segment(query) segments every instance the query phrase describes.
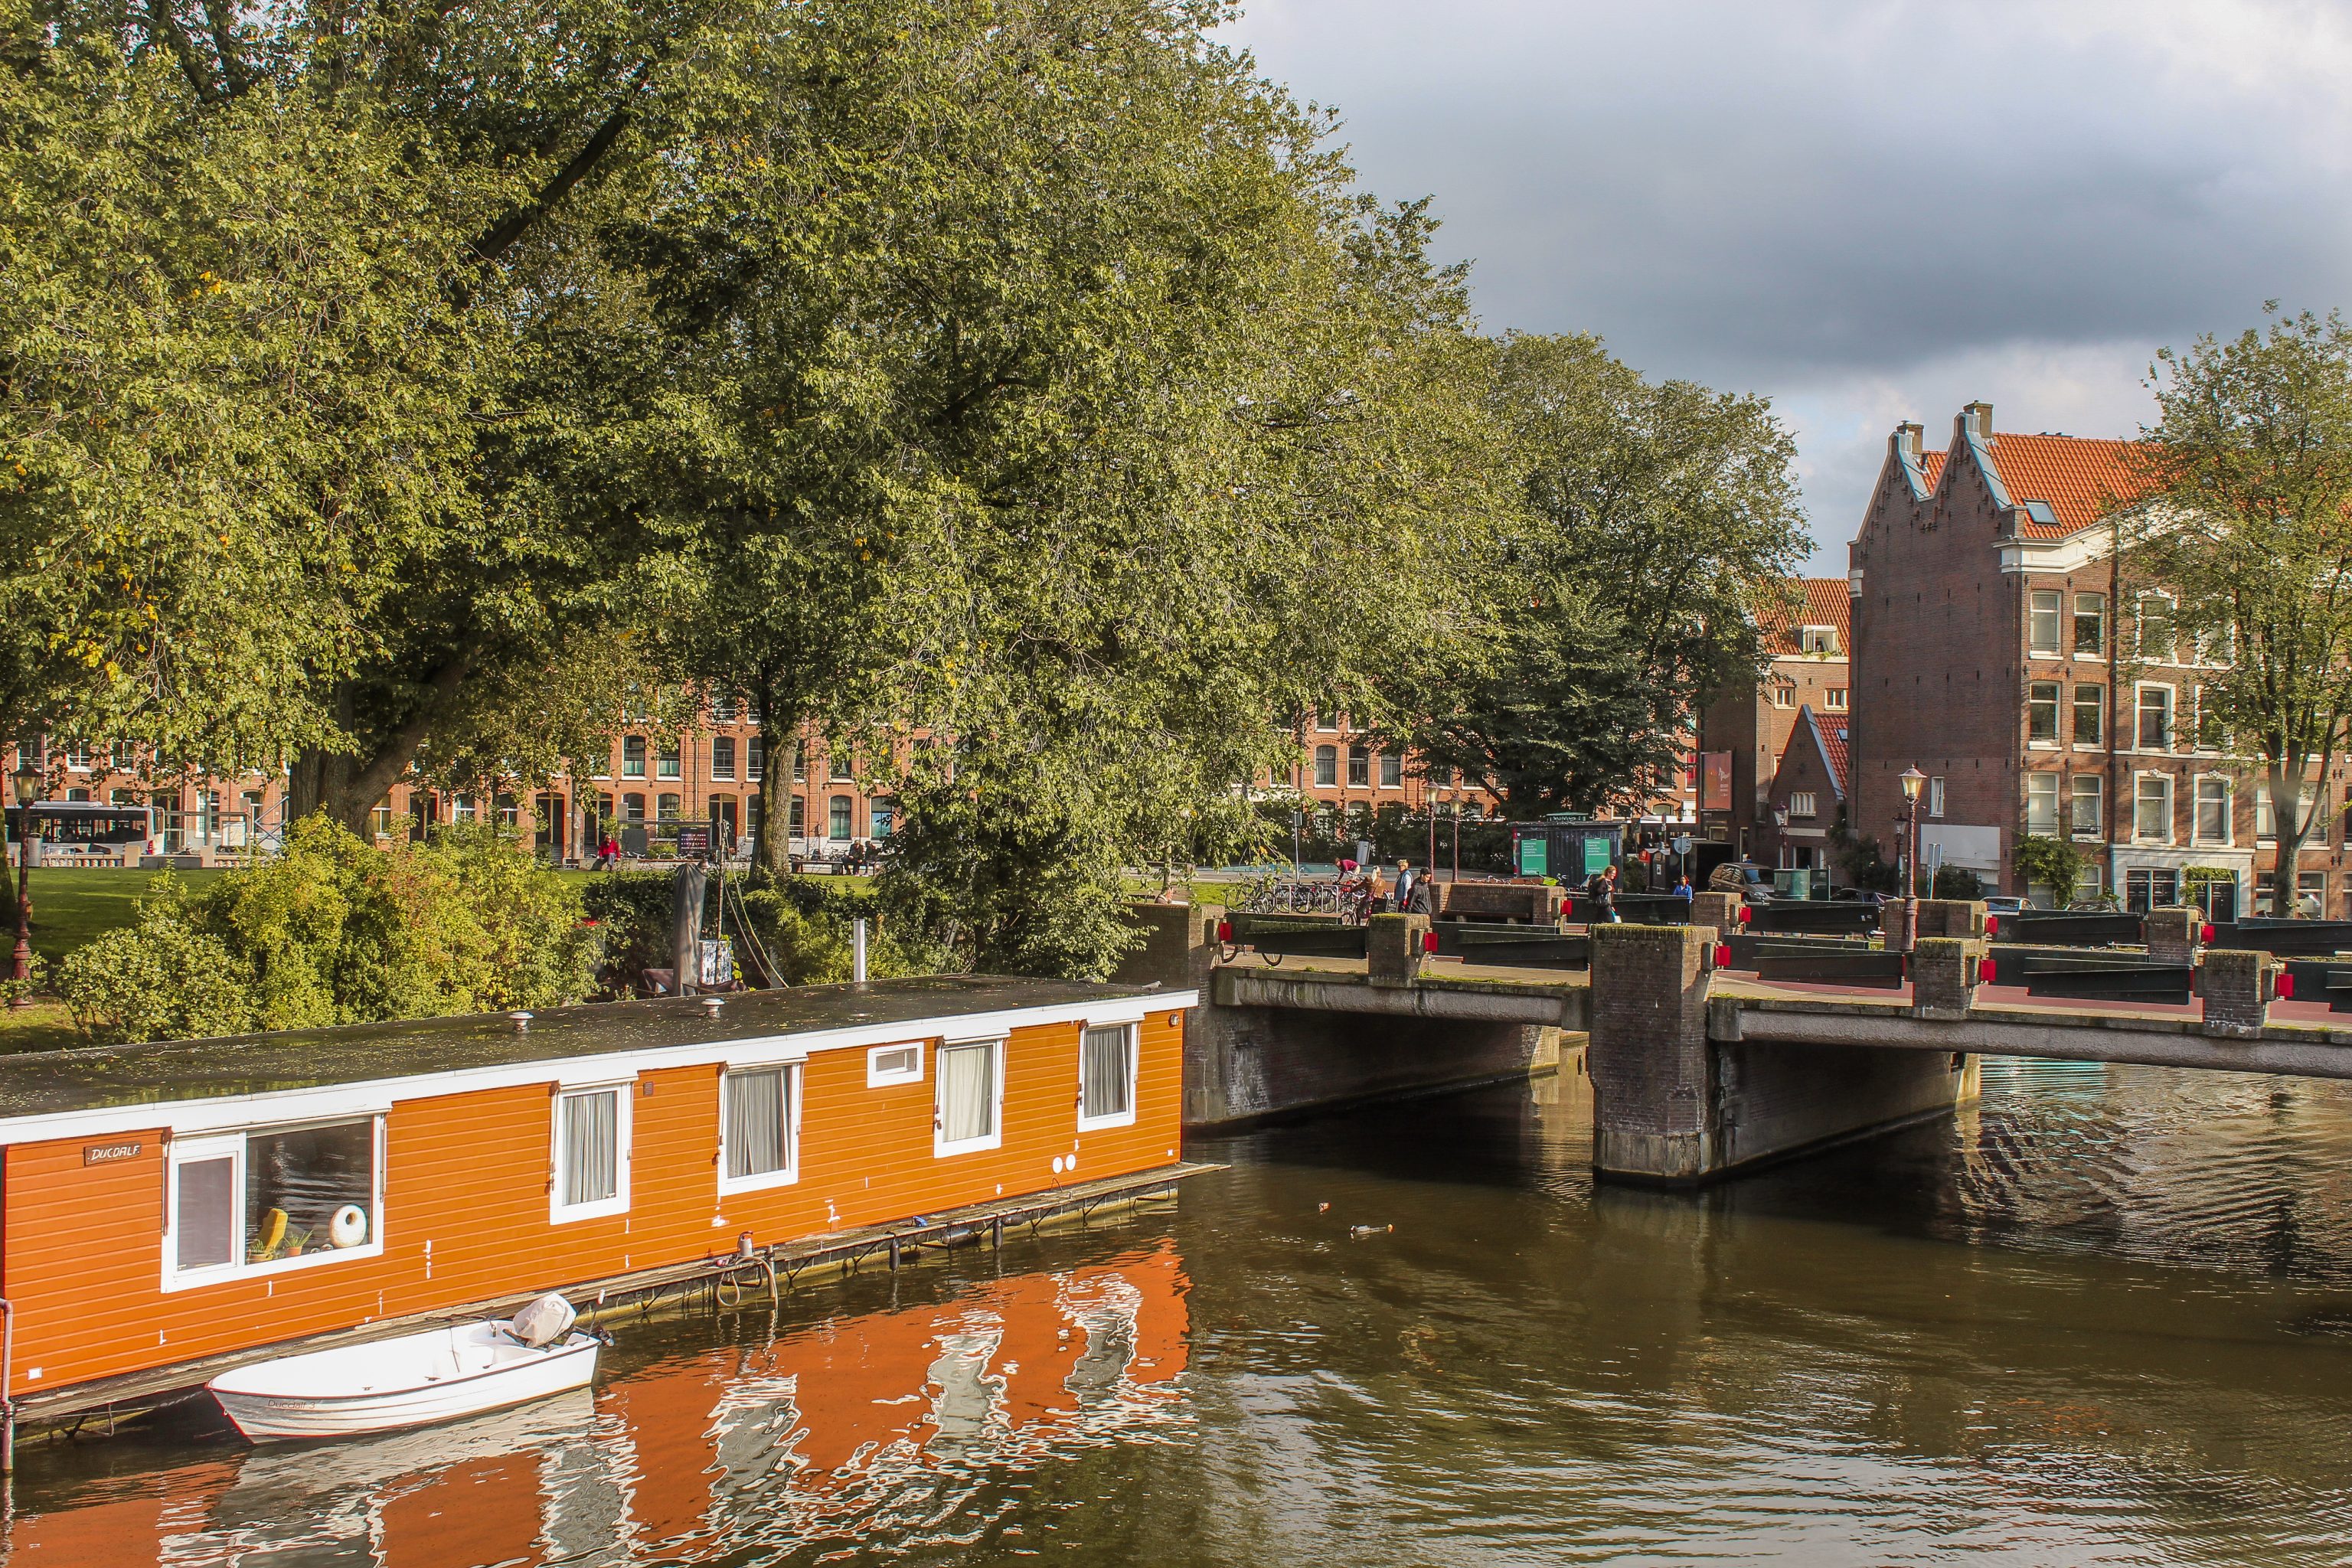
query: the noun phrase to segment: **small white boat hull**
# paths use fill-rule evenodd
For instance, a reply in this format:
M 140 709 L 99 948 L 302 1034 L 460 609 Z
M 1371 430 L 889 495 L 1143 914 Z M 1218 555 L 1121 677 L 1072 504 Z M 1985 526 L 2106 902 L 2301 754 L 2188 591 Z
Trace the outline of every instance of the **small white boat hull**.
M 545 1347 L 531 1347 L 512 1337 L 503 1321 L 489 1321 L 260 1363 L 224 1373 L 207 1386 L 243 1436 L 253 1441 L 345 1436 L 427 1425 L 530 1402 L 584 1386 L 593 1378 L 600 1342 L 574 1331 Z

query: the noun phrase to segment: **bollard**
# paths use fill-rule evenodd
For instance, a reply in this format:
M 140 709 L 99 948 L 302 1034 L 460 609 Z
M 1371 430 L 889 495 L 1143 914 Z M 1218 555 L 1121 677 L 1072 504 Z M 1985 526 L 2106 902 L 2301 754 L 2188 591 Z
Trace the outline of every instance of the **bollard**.
M 1382 914 L 1370 917 L 1367 942 L 1368 978 L 1374 986 L 1402 986 L 1412 984 L 1418 976 L 1424 955 L 1424 938 L 1429 932 L 1429 917 L 1419 914 Z
M 2200 911 L 2186 908 L 2167 908 L 2151 910 L 2145 919 L 2145 931 L 2148 957 L 2152 963 L 2166 964 L 2193 964 L 2203 928 Z
M 2199 959 L 2197 968 L 2203 1002 L 2203 1033 L 2224 1037 L 2249 1037 L 2259 1035 L 2266 1022 L 2273 960 L 2266 952 L 2241 950 L 2206 950 Z
M 1972 1003 L 1974 991 L 1980 978 L 1986 944 L 1979 939 L 1957 937 L 1921 937 L 1915 945 L 1910 961 L 1914 1015 L 1920 1017 L 1951 1019 L 1965 1017 Z

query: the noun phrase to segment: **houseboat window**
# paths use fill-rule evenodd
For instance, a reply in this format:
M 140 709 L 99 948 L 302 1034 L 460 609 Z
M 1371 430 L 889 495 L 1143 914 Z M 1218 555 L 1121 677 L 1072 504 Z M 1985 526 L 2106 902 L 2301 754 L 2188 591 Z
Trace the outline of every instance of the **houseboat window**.
M 586 1212 L 617 1212 L 625 1203 L 621 1179 L 625 1095 L 619 1086 L 561 1096 L 558 1103 L 556 1205 L 561 1218 L 586 1217 Z
M 177 1267 L 184 1270 L 222 1266 L 233 1263 L 236 1221 L 236 1157 L 233 1154 L 183 1162 L 177 1163 L 174 1223 Z
M 373 1238 L 374 1173 L 373 1121 L 370 1120 L 249 1135 L 246 1153 L 245 1229 L 247 1262 L 259 1263 L 358 1246 Z
M 726 1073 L 724 1079 L 724 1110 L 725 1170 L 730 1182 L 739 1183 L 788 1174 L 793 1169 L 795 1145 L 793 1107 L 798 1068 L 788 1066 Z
M 1082 1127 L 1129 1123 L 1135 1117 L 1136 1029 L 1130 1025 L 1087 1027 L 1082 1038 L 1079 1122 Z
M 868 1087 L 919 1082 L 923 1076 L 923 1047 L 920 1042 L 876 1047 L 868 1052 Z
M 938 1054 L 937 1150 L 941 1153 L 997 1147 L 999 1142 L 999 1041 L 941 1047 Z

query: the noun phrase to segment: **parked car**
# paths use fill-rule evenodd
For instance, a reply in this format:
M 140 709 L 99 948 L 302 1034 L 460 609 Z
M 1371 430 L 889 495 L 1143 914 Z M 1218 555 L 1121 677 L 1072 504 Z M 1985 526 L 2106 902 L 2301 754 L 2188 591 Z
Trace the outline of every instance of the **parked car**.
M 2006 914 L 2022 911 L 2029 907 L 2026 900 L 2022 897 L 1999 895 L 1986 897 L 1982 901 L 1986 904 L 1988 912 L 1993 914 Z

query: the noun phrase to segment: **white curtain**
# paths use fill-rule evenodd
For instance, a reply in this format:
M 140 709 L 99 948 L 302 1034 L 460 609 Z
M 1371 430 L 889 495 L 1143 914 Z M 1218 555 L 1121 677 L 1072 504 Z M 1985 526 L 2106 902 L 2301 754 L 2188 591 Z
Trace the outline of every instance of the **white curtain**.
M 777 1068 L 730 1074 L 727 1079 L 727 1166 L 730 1178 L 741 1178 L 787 1170 L 789 1148 L 790 1069 Z
M 942 1138 L 954 1143 L 991 1136 L 995 1131 L 995 1045 L 983 1044 L 944 1047 L 938 1053 L 939 1086 Z
M 617 1147 L 618 1090 L 606 1090 L 565 1098 L 562 1179 L 563 1202 L 567 1206 L 610 1199 L 617 1191 Z
M 1083 1115 L 1090 1119 L 1128 1114 L 1133 1110 L 1129 1027 L 1122 1026 L 1088 1028 L 1083 1037 Z

